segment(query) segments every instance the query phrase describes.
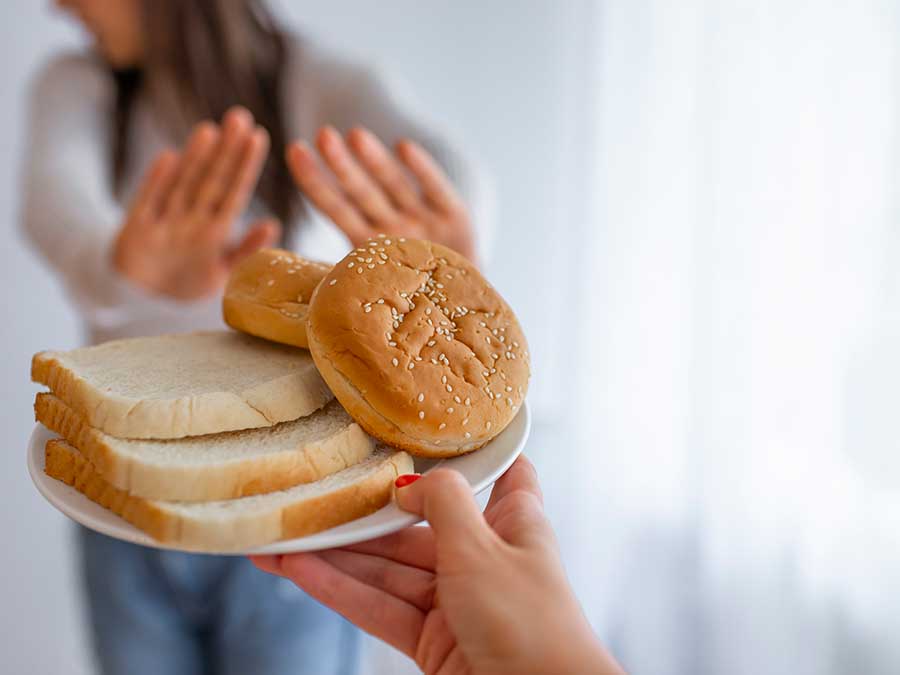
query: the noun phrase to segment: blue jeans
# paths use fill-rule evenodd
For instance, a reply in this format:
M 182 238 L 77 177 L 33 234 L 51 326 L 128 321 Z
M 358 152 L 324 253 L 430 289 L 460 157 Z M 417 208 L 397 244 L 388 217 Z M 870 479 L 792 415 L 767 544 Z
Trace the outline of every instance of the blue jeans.
M 79 546 L 96 656 L 103 675 L 282 675 L 352 675 L 356 670 L 361 636 L 353 626 L 285 580 L 260 572 L 245 558 L 200 555 L 158 550 L 134 545 L 79 527 Z

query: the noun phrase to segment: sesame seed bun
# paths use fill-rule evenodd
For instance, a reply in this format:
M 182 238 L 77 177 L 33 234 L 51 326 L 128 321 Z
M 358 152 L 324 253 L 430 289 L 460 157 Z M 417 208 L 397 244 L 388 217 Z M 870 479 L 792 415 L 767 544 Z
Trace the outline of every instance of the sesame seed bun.
M 527 343 L 517 320 L 509 306 L 468 260 L 444 246 L 425 241 L 379 236 L 349 254 L 326 275 L 311 299 L 307 331 L 310 350 L 320 373 L 343 406 L 366 431 L 389 445 L 423 456 L 448 457 L 475 450 L 494 438 L 512 420 L 525 398 L 530 373 Z
M 315 288 L 331 267 L 326 264 L 307 260 L 288 251 L 277 249 L 262 249 L 247 257 L 234 268 L 227 283 L 223 299 L 223 315 L 226 323 L 237 330 L 272 341 L 304 348 L 308 347 L 306 324 L 310 299 Z

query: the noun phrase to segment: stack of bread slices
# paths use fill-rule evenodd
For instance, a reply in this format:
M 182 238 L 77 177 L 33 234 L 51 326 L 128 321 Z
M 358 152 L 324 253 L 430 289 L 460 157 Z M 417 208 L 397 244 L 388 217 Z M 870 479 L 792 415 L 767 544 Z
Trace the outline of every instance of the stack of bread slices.
M 389 501 L 396 476 L 414 471 L 411 454 L 441 458 L 475 450 L 491 440 L 510 422 L 524 400 L 529 374 L 527 346 L 513 312 L 470 263 L 445 247 L 427 242 L 379 237 L 352 252 L 334 267 L 305 260 L 286 251 L 268 249 L 250 256 L 231 275 L 223 301 L 224 319 L 235 330 L 125 339 L 65 352 L 39 352 L 32 360 L 32 379 L 49 387 L 35 401 L 36 420 L 60 437 L 46 442 L 45 473 L 72 486 L 166 545 L 190 551 L 242 551 L 278 540 L 304 536 L 374 512 Z

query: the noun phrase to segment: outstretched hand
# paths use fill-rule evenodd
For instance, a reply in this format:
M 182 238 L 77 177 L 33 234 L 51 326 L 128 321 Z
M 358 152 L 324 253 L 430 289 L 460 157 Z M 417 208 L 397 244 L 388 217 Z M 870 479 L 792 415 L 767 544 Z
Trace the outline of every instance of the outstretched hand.
M 383 538 L 338 550 L 279 556 L 255 556 L 252 561 L 265 571 L 287 577 L 310 594 L 363 629 L 412 657 L 425 673 L 622 673 L 594 636 L 566 580 L 552 530 L 543 512 L 541 493 L 533 466 L 522 456 L 495 485 L 488 507 L 482 515 L 464 478 L 450 469 L 438 469 L 418 479 L 399 477 L 396 496 L 399 507 L 426 517 L 432 528 L 411 528 Z
M 195 127 L 183 153 L 168 151 L 161 153 L 149 169 L 129 210 L 112 250 L 114 267 L 126 278 L 145 290 L 179 299 L 195 299 L 208 296 L 220 290 L 234 264 L 257 249 L 271 244 L 279 238 L 280 227 L 276 220 L 263 220 L 254 224 L 238 245 L 230 248 L 227 241 L 235 220 L 247 207 L 268 152 L 268 133 L 254 123 L 252 115 L 244 108 L 234 108 L 225 115 L 221 127 L 211 122 L 202 122 Z
M 296 182 L 317 208 L 330 218 L 345 234 L 355 247 L 380 233 L 430 240 L 446 245 L 474 261 L 475 257 L 474 233 L 465 206 L 446 176 L 429 153 L 412 140 L 401 140 L 392 153 L 371 131 L 356 127 L 344 137 L 333 127 L 324 127 L 317 135 L 316 144 L 325 167 L 308 144 L 299 140 L 288 147 L 287 162 Z

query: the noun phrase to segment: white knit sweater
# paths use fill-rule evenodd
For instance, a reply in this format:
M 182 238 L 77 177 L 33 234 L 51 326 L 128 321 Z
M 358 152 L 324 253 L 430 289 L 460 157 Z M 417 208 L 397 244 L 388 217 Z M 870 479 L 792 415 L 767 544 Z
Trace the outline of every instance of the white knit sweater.
M 111 187 L 110 144 L 114 86 L 109 72 L 100 59 L 89 53 L 62 55 L 49 62 L 35 78 L 30 99 L 29 128 L 23 175 L 22 224 L 29 239 L 56 272 L 85 320 L 86 337 L 91 343 L 119 337 L 222 327 L 218 297 L 198 302 L 180 302 L 149 295 L 122 279 L 110 265 L 110 250 L 130 198 L 150 161 L 164 148 L 176 145 L 139 97 L 135 107 L 130 132 L 131 162 L 121 195 L 115 195 Z M 367 127 L 389 144 L 405 136 L 421 142 L 446 170 L 468 204 L 478 233 L 480 254 L 489 238 L 491 209 L 484 178 L 434 126 L 424 124 L 398 86 L 373 67 L 349 62 L 307 39 L 293 39 L 283 98 L 286 104 L 290 137 L 311 140 L 320 126 L 330 123 L 342 131 L 359 124 Z M 296 226 L 295 248 L 305 256 L 333 262 L 344 255 L 350 246 L 336 226 L 310 209 L 312 215 Z M 234 229 L 237 239 L 250 221 L 264 214 L 256 201 Z

